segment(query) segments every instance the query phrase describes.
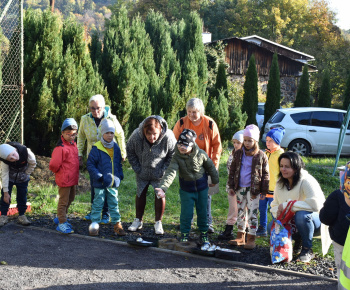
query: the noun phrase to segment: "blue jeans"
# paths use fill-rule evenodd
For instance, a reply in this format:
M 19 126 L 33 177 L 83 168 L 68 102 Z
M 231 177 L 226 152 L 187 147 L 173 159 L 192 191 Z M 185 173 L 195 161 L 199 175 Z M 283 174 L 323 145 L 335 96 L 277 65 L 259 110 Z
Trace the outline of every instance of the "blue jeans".
M 92 205 L 91 216 L 91 221 L 94 222 L 99 222 L 101 219 L 101 212 L 102 208 L 106 201 L 107 201 L 109 207 L 111 219 L 111 223 L 114 224 L 118 222 L 120 222 L 121 218 L 119 211 L 118 200 L 118 192 L 117 188 L 95 188 L 95 197 Z
M 197 218 L 197 223 L 198 229 L 202 232 L 208 232 L 207 204 L 208 200 L 208 188 L 202 191 L 194 192 L 188 192 L 181 189 L 180 190 L 181 209 L 180 220 L 180 229 L 181 233 L 189 233 L 191 228 L 191 222 L 193 215 L 194 205 L 196 206 Z
M 29 179 L 28 181 L 20 183 L 16 183 L 9 181 L 8 192 L 11 197 L 13 186 L 16 186 L 17 190 L 17 198 L 16 198 L 19 215 L 24 215 L 27 209 L 27 204 L 26 206 L 27 200 L 27 196 Z M 4 193 L 2 188 L 1 193 L 1 201 L 0 205 L 1 215 L 6 216 L 7 216 L 8 211 L 10 204 L 5 203 L 3 199 L 4 197 Z
M 90 175 L 91 194 L 91 204 L 93 204 L 95 195 L 95 189 L 92 185 L 93 181 Z M 102 215 L 109 215 L 109 213 L 107 199 L 105 199 L 105 203 L 104 203 L 102 211 Z
M 269 198 L 265 197 L 265 199 L 261 200 L 260 198 L 259 202 L 259 206 L 260 220 L 260 226 L 266 229 L 268 219 L 267 216 L 268 211 L 268 207 L 271 203 L 273 199 L 274 198 Z
M 320 231 L 321 223 L 319 218 L 319 214 L 316 212 L 301 211 L 297 211 L 295 214 L 295 222 L 298 232 L 300 235 L 302 240 L 302 244 L 303 248 L 311 249 L 312 247 L 312 241 L 315 231 L 316 233 Z M 271 221 L 268 226 L 268 233 L 272 232 L 271 231 L 272 223 L 274 221 Z

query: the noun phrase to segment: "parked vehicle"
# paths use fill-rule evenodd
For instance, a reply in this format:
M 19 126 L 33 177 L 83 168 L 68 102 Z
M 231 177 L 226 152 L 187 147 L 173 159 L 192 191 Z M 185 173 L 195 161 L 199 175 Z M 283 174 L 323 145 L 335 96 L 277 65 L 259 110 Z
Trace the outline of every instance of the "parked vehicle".
M 312 107 L 301 107 L 297 108 L 279 109 L 269 120 L 266 124 L 263 136 L 261 141 L 266 142 L 266 135 L 272 128 L 279 127 L 283 127 L 286 131 L 281 143 L 281 147 L 286 148 L 304 156 L 308 156 L 310 154 L 336 154 L 338 145 L 340 130 L 346 111 L 335 109 Z M 348 127 L 345 137 L 341 154 L 350 154 L 350 131 Z
M 256 114 L 256 119 L 259 129 L 260 130 L 261 130 L 264 122 L 264 115 L 265 103 L 258 103 L 258 110 Z

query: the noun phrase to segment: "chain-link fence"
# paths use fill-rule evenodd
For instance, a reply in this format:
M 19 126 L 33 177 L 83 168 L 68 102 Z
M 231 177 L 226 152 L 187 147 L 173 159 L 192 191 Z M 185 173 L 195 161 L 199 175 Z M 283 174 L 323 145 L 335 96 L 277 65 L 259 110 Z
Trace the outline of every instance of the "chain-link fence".
M 0 0 L 0 84 L 0 144 L 9 141 L 15 141 L 23 143 L 23 82 L 23 0 Z

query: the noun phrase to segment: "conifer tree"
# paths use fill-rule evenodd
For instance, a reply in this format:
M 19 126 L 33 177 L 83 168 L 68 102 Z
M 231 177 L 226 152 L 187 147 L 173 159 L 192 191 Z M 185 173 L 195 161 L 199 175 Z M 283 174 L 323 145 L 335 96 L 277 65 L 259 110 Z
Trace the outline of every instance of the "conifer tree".
M 226 129 L 228 126 L 230 119 L 228 108 L 228 102 L 226 97 L 227 91 L 221 89 L 217 98 L 213 98 L 211 102 L 207 105 L 207 109 L 209 107 L 208 113 L 207 114 L 211 116 L 214 119 L 218 126 L 220 134 L 223 135 L 226 131 Z M 221 138 L 226 140 L 225 136 L 221 136 Z
M 329 71 L 327 68 L 324 72 L 321 86 L 319 96 L 318 103 L 318 107 L 331 108 L 331 98 L 332 100 L 331 91 L 330 78 Z
M 226 69 L 226 65 L 222 62 L 221 62 L 218 67 L 218 71 L 216 79 L 215 88 L 215 96 L 219 96 L 219 92 L 220 90 L 224 90 L 225 95 L 226 99 L 228 95 L 227 86 L 227 82 Z
M 345 89 L 343 98 L 344 98 L 343 104 L 343 108 L 344 110 L 348 110 L 348 109 L 350 102 L 350 73 L 349 73 L 346 83 L 346 87 Z
M 91 61 L 94 67 L 100 66 L 102 54 L 102 44 L 100 40 L 99 34 L 96 30 L 92 35 L 91 37 L 91 41 L 88 46 L 90 53 Z
M 303 71 L 297 91 L 297 93 L 296 98 L 294 103 L 294 107 L 310 107 L 311 103 L 310 98 L 309 76 L 308 71 L 308 67 L 306 64 L 303 69 Z
M 246 74 L 246 79 L 244 85 L 244 92 L 243 97 L 242 112 L 247 114 L 248 118 L 247 117 L 246 125 L 252 124 L 256 124 L 256 114 L 258 107 L 258 79 L 254 54 L 250 58 L 248 68 Z
M 280 108 L 281 95 L 280 82 L 280 74 L 278 62 L 278 57 L 276 52 L 273 56 L 272 62 L 270 70 L 268 83 L 267 86 L 267 90 L 265 107 L 264 114 L 264 122 L 263 127 L 264 129 L 265 125 L 270 118 L 276 111 L 276 110 Z M 263 130 L 261 130 L 261 135 L 263 132 Z

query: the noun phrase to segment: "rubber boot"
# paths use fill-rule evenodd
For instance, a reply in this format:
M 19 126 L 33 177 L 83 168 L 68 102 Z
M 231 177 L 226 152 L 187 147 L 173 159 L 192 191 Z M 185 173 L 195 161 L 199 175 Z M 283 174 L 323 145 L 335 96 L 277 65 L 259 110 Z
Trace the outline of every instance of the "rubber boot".
M 233 237 L 232 233 L 233 227 L 233 225 L 226 225 L 224 232 L 221 233 L 218 237 L 219 240 L 231 240 Z
M 232 245 L 238 246 L 245 245 L 245 232 L 237 232 L 237 236 L 236 239 L 228 241 L 229 244 Z
M 244 247 L 246 249 L 251 250 L 255 248 L 256 246 L 255 241 L 256 237 L 257 236 L 248 234 L 247 237 L 247 241 Z

